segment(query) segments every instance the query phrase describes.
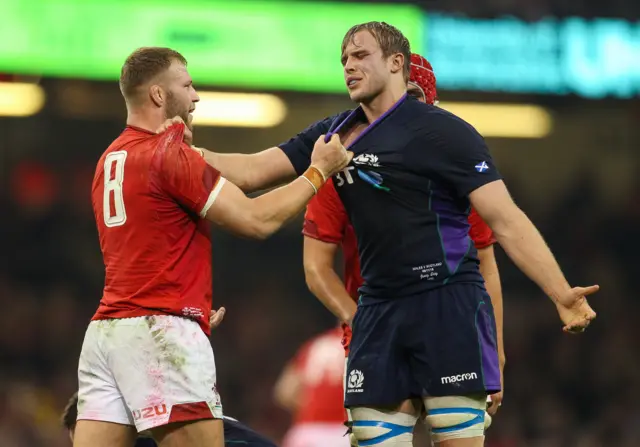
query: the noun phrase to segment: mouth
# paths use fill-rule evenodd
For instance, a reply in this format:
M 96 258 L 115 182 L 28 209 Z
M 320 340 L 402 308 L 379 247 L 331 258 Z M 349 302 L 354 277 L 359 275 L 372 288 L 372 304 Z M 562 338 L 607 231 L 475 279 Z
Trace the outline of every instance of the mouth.
M 359 81 L 361 81 L 361 78 L 357 77 L 349 76 L 346 80 L 346 84 L 348 88 L 348 89 L 352 89 L 356 87 Z

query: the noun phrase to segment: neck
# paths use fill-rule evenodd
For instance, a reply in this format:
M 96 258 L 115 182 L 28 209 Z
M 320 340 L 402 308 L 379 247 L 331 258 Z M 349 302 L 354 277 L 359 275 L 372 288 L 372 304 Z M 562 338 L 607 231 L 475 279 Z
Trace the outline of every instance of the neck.
M 398 86 L 391 86 L 383 91 L 369 102 L 360 104 L 366 116 L 369 123 L 372 123 L 379 118 L 390 109 L 393 105 L 399 101 L 402 96 L 406 93 L 406 85 L 400 85 Z
M 127 125 L 137 127 L 152 132 L 154 132 L 165 122 L 164 115 L 155 111 L 151 111 L 140 109 L 129 109 L 126 123 Z

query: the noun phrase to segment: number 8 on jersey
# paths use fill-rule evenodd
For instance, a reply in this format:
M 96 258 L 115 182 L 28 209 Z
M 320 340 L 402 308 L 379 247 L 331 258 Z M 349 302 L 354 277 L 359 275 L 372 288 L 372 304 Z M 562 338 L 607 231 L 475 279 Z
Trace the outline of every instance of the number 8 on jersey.
M 104 186 L 103 209 L 104 222 L 107 227 L 122 226 L 126 221 L 127 217 L 124 202 L 123 194 L 124 168 L 127 155 L 127 151 L 117 151 L 109 154 L 105 157 L 104 166 Z

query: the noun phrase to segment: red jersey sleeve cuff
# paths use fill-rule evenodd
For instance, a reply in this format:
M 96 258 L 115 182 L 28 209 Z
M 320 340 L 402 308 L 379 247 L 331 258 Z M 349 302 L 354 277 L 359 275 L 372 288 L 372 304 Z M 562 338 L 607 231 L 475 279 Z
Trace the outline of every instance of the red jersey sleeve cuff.
M 325 234 L 321 234 L 321 233 L 316 222 L 308 219 L 304 219 L 302 234 L 307 237 L 318 240 L 323 242 L 335 244 L 340 244 L 342 241 L 342 236 L 338 237 L 332 236 Z
M 210 193 L 204 205 L 199 214 L 203 218 L 205 218 L 208 211 L 213 204 L 217 198 L 222 188 L 226 182 L 226 179 L 223 177 L 219 177 L 214 187 Z
M 476 241 L 475 244 L 476 249 L 482 249 L 488 247 L 497 243 L 497 240 L 494 236 L 490 238 L 484 240 Z

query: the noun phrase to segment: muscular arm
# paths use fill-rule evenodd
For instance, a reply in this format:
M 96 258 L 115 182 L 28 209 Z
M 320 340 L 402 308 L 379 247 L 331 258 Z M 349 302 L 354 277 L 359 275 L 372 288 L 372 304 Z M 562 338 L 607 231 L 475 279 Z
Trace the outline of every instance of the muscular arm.
M 505 361 L 505 354 L 503 336 L 503 299 L 499 272 L 497 264 L 493 245 L 478 249 L 478 254 L 480 262 L 480 272 L 484 279 L 487 291 L 491 299 L 494 310 L 496 324 L 498 352 L 501 371 L 504 367 Z
M 243 191 L 248 193 L 286 182 L 294 177 L 296 173 L 293 166 L 283 151 L 277 147 L 273 147 L 254 154 L 220 154 L 202 148 L 204 158 L 207 163 L 221 172 L 223 176 L 239 187 Z
M 532 280 L 557 304 L 559 297 L 566 295 L 570 287 L 553 255 L 535 226 L 513 201 L 505 185 L 500 179 L 482 186 L 470 193 L 469 198 L 473 206 L 494 232 L 496 238 L 509 256 L 520 269 Z
M 337 318 L 349 325 L 356 311 L 356 304 L 347 292 L 344 284 L 334 269 L 334 261 L 337 250 L 337 244 L 324 242 L 310 237 L 304 236 L 304 269 L 306 282 L 310 290 Z
M 287 185 L 253 199 L 249 198 L 235 185 L 228 180 L 218 187 L 217 198 L 214 191 L 214 201 L 207 211 L 205 217 L 220 226 L 240 235 L 258 239 L 265 239 L 282 227 L 283 224 L 299 213 L 314 194 L 314 190 L 306 179 L 300 177 Z

